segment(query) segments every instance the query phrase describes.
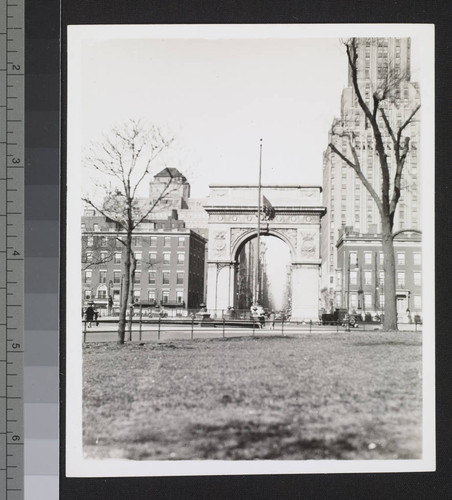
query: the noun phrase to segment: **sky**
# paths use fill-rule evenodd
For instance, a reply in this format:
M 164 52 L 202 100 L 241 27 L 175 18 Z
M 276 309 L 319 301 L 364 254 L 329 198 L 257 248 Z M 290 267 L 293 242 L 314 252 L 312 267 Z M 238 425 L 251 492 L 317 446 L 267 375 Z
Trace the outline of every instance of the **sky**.
M 339 113 L 341 92 L 346 83 L 346 60 L 339 39 L 332 38 L 299 40 L 177 40 L 159 39 L 84 41 L 81 85 L 82 141 L 85 148 L 91 140 L 97 140 L 115 124 L 131 118 L 141 118 L 151 124 L 159 124 L 172 131 L 176 138 L 175 154 L 167 161 L 184 173 L 192 185 L 192 197 L 207 196 L 209 183 L 228 182 L 257 182 L 259 159 L 259 140 L 263 138 L 262 183 L 282 183 L 321 184 L 322 154 L 326 146 L 328 129 L 334 116 Z
M 292 183 L 322 185 L 322 157 L 327 145 L 328 131 L 334 117 L 339 115 L 341 93 L 347 82 L 347 62 L 345 52 L 339 36 L 320 36 L 325 30 L 310 30 L 311 36 L 291 26 L 280 26 L 278 31 L 265 26 L 225 28 L 213 27 L 214 31 L 191 27 L 185 36 L 178 27 L 76 26 L 69 33 L 69 102 L 77 106 L 77 116 L 69 115 L 69 122 L 74 118 L 80 146 L 76 152 L 81 159 L 91 140 L 98 140 L 116 124 L 120 124 L 130 118 L 141 118 L 147 123 L 161 125 L 177 137 L 175 146 L 165 165 L 177 167 L 190 181 L 193 197 L 207 196 L 210 183 L 257 182 L 259 162 L 259 140 L 263 139 L 262 183 Z M 163 166 L 156 163 L 155 173 Z
M 347 84 L 347 60 L 341 40 L 351 36 L 412 36 L 412 65 L 414 76 L 418 68 L 416 29 L 411 25 L 352 25 L 140 26 L 73 26 L 69 27 L 68 141 L 71 161 L 79 165 L 91 141 L 97 141 L 114 126 L 132 118 L 139 118 L 148 123 L 162 126 L 176 137 L 175 146 L 164 164 L 155 163 L 155 173 L 165 166 L 176 166 L 190 181 L 193 197 L 207 196 L 210 183 L 257 182 L 259 162 L 259 140 L 263 139 L 262 183 L 292 183 L 322 185 L 322 157 L 327 145 L 328 131 L 334 117 L 339 116 L 341 92 Z

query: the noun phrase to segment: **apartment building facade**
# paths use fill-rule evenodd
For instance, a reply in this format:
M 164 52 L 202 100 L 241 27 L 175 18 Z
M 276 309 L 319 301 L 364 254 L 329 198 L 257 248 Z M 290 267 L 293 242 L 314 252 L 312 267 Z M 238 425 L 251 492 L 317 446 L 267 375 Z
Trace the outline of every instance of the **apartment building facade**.
M 206 239 L 195 232 L 185 227 L 185 222 L 177 219 L 177 213 L 174 209 L 172 215 L 164 220 L 155 220 L 142 223 L 133 236 L 133 250 L 137 263 L 133 285 L 134 303 L 167 310 L 168 314 L 185 314 L 188 309 L 199 308 L 204 299 L 204 268 Z M 118 314 L 124 277 L 123 264 L 125 249 L 115 224 L 91 210 L 86 210 L 82 220 L 82 308 L 93 302 L 103 314 Z
M 353 231 L 351 227 L 346 227 L 341 233 L 337 243 L 337 252 L 338 266 L 336 270 L 336 280 L 338 292 L 335 297 L 336 306 L 364 316 L 371 314 L 373 318 L 382 314 L 384 310 L 384 259 L 379 236 L 374 234 L 364 234 Z M 398 322 L 409 323 L 422 318 L 422 262 L 421 239 L 419 233 L 413 232 L 405 232 L 395 236 L 394 243 L 396 266 L 396 297 Z

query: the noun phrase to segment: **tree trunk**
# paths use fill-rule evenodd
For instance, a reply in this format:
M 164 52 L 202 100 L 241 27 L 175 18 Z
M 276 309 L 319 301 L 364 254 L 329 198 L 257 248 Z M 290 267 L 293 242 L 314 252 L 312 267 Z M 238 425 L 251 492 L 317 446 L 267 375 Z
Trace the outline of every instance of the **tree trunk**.
M 384 258 L 384 312 L 383 331 L 392 331 L 397 330 L 397 318 L 396 295 L 396 278 L 395 257 L 392 233 L 392 224 L 390 223 L 389 216 L 382 217 L 382 246 Z
M 128 300 L 130 285 L 131 250 L 132 242 L 132 238 L 131 234 L 127 234 L 126 241 L 126 254 L 124 264 L 124 278 L 122 292 L 118 325 L 118 344 L 124 344 L 125 338 L 126 319 Z

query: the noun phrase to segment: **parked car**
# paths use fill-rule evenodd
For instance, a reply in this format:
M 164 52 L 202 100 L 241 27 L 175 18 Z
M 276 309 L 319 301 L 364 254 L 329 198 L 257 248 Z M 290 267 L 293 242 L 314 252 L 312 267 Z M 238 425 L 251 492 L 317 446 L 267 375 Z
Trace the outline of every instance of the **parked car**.
M 358 328 L 358 315 L 354 314 L 347 314 L 344 318 L 343 326 L 347 326 L 347 322 L 351 328 Z

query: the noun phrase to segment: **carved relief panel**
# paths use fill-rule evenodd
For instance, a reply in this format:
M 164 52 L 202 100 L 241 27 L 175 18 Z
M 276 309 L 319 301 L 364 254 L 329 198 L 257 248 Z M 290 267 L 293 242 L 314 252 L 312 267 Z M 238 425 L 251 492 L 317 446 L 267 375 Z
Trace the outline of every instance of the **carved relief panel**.
M 218 258 L 222 258 L 227 256 L 227 244 L 226 231 L 217 231 L 214 236 L 213 245 L 213 250 L 214 256 Z
M 301 232 L 301 257 L 307 259 L 312 259 L 316 258 L 316 244 L 317 232 Z

